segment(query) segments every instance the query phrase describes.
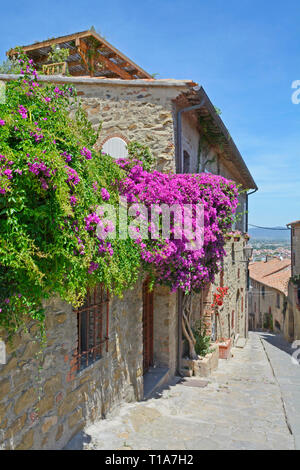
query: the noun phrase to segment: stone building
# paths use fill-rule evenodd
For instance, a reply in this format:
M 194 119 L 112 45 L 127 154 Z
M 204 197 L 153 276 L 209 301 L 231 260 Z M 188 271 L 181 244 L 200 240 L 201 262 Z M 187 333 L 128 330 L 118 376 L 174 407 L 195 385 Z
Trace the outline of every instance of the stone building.
M 61 448 L 86 424 L 102 417 L 123 401 L 140 400 L 151 385 L 153 376 L 157 384 L 180 371 L 182 351 L 180 295 L 171 292 L 165 287 L 157 287 L 149 294 L 144 279 L 140 279 L 134 289 L 125 293 L 123 299 L 110 298 L 101 286 L 89 295 L 82 309 L 75 313 L 71 306 L 55 298 L 45 305 L 47 313 L 47 342 L 44 349 L 39 348 L 34 324 L 28 325 L 28 331 L 16 334 L 12 345 L 7 344 L 7 364 L 0 366 L 0 441 L 2 448 L 32 449 L 48 449 Z M 189 80 L 155 80 L 148 74 L 94 32 L 87 31 L 27 46 L 23 48 L 39 67 L 45 66 L 41 81 L 75 86 L 93 126 L 97 127 L 102 121 L 102 131 L 96 146 L 114 157 L 127 156 L 126 144 L 134 139 L 150 147 L 159 171 L 181 173 L 209 171 L 232 179 L 245 190 L 258 189 L 245 163 L 221 119 L 202 87 Z M 195 319 L 204 317 L 214 339 L 247 337 L 247 262 L 244 251 L 248 238 L 243 235 L 247 230 L 247 218 L 244 212 L 249 205 L 246 191 L 241 197 L 241 218 L 236 227 L 241 233 L 228 238 L 226 246 L 227 256 L 214 286 L 210 286 L 194 301 Z M 52 44 L 71 49 L 68 61 L 70 76 L 48 74 L 50 70 L 45 60 Z M 211 307 L 213 291 L 217 285 L 228 285 L 229 293 L 217 319 Z M 91 56 L 85 52 L 93 47 L 94 61 L 89 62 Z M 0 75 L 0 80 L 10 80 L 12 75 Z
M 300 220 L 292 222 L 287 225 L 291 230 L 291 278 L 288 287 L 288 301 L 287 316 L 284 334 L 287 340 L 291 341 L 300 339 Z
M 288 285 L 291 274 L 291 263 L 289 259 L 280 260 L 279 258 L 265 258 L 267 260 L 250 263 L 249 268 L 250 278 L 249 301 L 249 328 L 253 330 L 258 329 L 267 329 L 279 333 L 284 334 L 287 322 L 287 307 Z

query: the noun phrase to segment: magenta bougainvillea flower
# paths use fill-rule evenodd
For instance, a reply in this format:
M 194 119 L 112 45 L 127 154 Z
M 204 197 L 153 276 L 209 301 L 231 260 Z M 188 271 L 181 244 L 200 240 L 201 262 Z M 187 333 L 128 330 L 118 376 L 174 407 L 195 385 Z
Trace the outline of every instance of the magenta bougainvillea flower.
M 108 191 L 104 188 L 102 188 L 101 191 L 101 196 L 104 201 L 108 201 L 110 199 L 110 195 Z
M 151 173 L 144 170 L 140 162 L 133 163 L 123 159 L 118 161 L 119 165 L 127 172 L 127 176 L 119 185 L 120 193 L 126 197 L 129 204 L 142 203 L 149 209 L 154 205 L 165 204 L 169 206 L 176 204 L 182 208 L 188 204 L 193 205 L 202 204 L 204 212 L 203 246 L 198 250 L 191 250 L 187 249 L 189 239 L 184 236 L 177 240 L 174 235 L 178 227 L 172 225 L 169 239 L 145 240 L 137 238 L 136 243 L 140 245 L 142 259 L 145 264 L 152 267 L 158 282 L 169 285 L 173 291 L 180 288 L 187 292 L 198 291 L 207 284 L 214 281 L 215 274 L 219 271 L 221 260 L 225 256 L 224 243 L 224 233 L 231 227 L 232 219 L 238 203 L 238 191 L 236 185 L 231 181 L 221 176 L 203 173 L 199 174 L 165 174 L 155 171 Z M 149 222 L 148 227 L 150 234 L 158 229 Z

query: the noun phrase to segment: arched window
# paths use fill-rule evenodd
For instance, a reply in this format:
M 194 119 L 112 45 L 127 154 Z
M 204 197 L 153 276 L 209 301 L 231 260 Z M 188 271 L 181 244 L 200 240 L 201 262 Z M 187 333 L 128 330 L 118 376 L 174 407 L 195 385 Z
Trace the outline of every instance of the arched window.
M 190 156 L 187 151 L 184 151 L 183 156 L 183 173 L 189 173 L 190 171 Z
M 111 157 L 116 158 L 125 158 L 128 156 L 127 145 L 125 141 L 121 137 L 113 136 L 106 140 L 102 147 L 102 152 L 103 152 L 110 155 Z

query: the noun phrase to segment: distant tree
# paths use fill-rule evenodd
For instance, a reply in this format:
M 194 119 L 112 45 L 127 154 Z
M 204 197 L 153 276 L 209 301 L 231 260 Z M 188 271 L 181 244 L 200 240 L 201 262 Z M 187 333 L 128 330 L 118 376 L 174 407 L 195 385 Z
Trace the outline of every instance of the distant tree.
M 5 74 L 19 74 L 21 70 L 21 66 L 17 60 L 13 58 L 11 59 L 9 58 L 4 61 L 3 62 L 1 66 L 0 64 L 0 73 Z

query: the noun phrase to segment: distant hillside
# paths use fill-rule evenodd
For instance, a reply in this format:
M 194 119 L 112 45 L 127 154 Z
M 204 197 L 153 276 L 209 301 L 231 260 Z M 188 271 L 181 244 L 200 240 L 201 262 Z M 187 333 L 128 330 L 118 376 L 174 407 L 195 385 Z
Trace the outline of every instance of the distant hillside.
M 290 230 L 274 230 L 266 229 L 252 228 L 250 227 L 248 231 L 248 232 L 252 239 L 268 240 L 281 241 L 281 240 L 288 241 L 290 240 Z M 275 227 L 273 228 L 283 229 L 287 227 L 283 227 L 277 226 L 279 227 Z

